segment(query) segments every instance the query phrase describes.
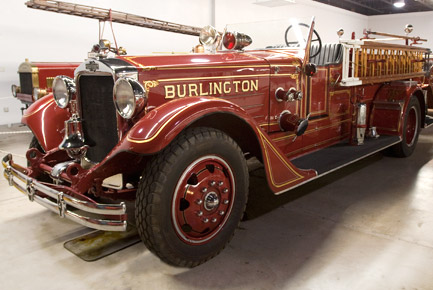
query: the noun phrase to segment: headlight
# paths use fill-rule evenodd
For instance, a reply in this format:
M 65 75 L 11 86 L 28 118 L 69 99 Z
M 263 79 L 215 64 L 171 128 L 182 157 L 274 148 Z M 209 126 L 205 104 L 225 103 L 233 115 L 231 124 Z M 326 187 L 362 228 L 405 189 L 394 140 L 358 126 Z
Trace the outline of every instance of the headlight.
M 139 109 L 146 105 L 147 101 L 147 95 L 145 90 L 140 83 L 132 79 L 119 78 L 114 85 L 113 96 L 114 101 L 117 111 L 119 115 L 126 119 L 132 118 Z
M 20 87 L 13 84 L 11 87 L 11 89 L 13 97 L 17 97 L 17 93 L 21 92 L 20 91 Z
M 35 88 L 33 89 L 33 93 L 32 95 L 33 101 L 36 101 L 41 97 L 47 94 L 47 91 L 39 88 Z
M 57 105 L 61 108 L 65 108 L 68 106 L 70 99 L 75 92 L 76 92 L 75 84 L 73 79 L 67 76 L 58 76 L 54 79 L 53 84 L 53 91 L 54 99 Z

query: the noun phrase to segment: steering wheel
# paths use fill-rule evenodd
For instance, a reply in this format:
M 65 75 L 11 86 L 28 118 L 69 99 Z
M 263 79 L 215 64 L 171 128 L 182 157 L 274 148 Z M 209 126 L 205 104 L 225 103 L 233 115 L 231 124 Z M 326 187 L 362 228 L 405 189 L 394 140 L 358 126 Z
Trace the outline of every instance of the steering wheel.
M 310 55 L 310 58 L 312 58 L 318 55 L 320 52 L 322 48 L 322 42 L 320 37 L 316 30 L 313 30 L 313 37 L 311 41 L 311 43 L 315 42 L 319 42 L 318 43 L 319 48 L 318 49 L 314 55 Z M 292 47 L 299 47 L 300 45 L 301 44 L 297 41 L 293 41 L 289 42 L 287 37 L 289 32 L 292 27 L 292 25 L 291 25 L 286 29 L 285 34 L 285 42 L 287 46 Z M 302 23 L 300 23 L 297 25 L 305 27 L 309 29 L 310 27 L 309 25 Z

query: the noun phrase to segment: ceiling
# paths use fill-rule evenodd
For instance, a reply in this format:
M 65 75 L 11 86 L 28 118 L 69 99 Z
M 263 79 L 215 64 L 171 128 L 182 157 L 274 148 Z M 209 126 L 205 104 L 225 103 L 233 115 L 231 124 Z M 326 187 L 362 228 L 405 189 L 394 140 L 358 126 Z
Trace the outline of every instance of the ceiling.
M 365 15 L 379 15 L 401 13 L 417 12 L 428 11 L 433 11 L 433 0 L 405 0 L 406 5 L 402 8 L 397 8 L 393 6 L 393 0 L 312 0 L 314 1 L 326 4 L 344 9 Z

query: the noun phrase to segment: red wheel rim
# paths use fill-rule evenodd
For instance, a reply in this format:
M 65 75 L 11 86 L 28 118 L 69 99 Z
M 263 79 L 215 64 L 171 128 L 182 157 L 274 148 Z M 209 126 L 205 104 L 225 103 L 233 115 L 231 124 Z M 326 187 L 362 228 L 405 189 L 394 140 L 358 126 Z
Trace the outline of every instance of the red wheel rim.
M 409 112 L 406 124 L 406 142 L 409 147 L 413 145 L 415 141 L 415 139 L 418 129 L 418 120 L 417 111 L 412 107 Z
M 176 233 L 183 242 L 196 245 L 206 243 L 216 236 L 222 229 L 229 217 L 232 209 L 235 196 L 235 185 L 233 173 L 229 165 L 221 158 L 213 155 L 209 155 L 198 159 L 188 166 L 183 173 L 180 178 L 175 189 L 172 202 L 172 220 Z

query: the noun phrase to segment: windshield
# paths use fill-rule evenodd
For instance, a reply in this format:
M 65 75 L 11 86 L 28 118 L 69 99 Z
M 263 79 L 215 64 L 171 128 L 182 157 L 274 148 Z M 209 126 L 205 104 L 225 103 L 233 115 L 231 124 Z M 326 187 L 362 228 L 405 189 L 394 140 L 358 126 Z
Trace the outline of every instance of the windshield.
M 299 19 L 293 18 L 286 19 L 260 22 L 244 23 L 228 24 L 226 28 L 228 32 L 236 32 L 245 34 L 252 38 L 252 44 L 245 48 L 248 50 L 254 49 L 287 48 L 287 47 L 295 49 L 304 50 L 307 42 L 311 22 L 311 18 L 301 18 Z

